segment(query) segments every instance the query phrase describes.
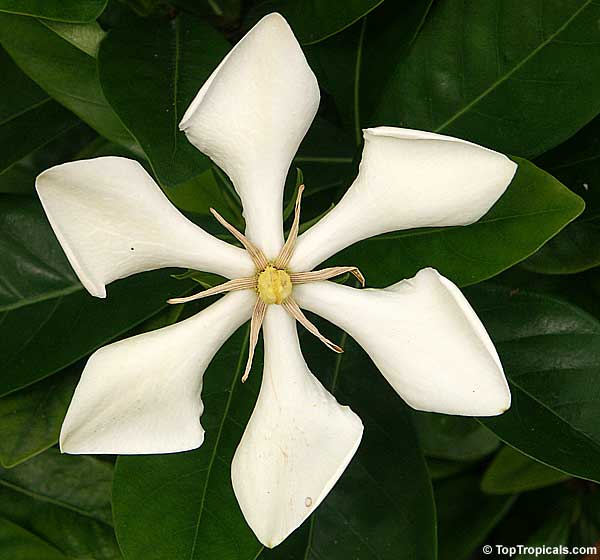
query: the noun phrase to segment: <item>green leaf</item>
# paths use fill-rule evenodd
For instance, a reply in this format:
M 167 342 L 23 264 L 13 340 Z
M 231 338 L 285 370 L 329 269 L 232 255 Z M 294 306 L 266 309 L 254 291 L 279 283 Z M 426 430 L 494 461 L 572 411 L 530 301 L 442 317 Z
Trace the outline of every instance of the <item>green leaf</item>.
M 0 193 L 6 193 L 24 195 L 35 195 L 35 180 L 38 174 L 52 166 L 77 158 L 79 151 L 97 137 L 96 133 L 80 120 L 79 123 L 42 146 L 29 153 L 23 158 L 17 161 L 8 169 L 0 175 Z
M 320 86 L 332 96 L 342 122 L 348 131 L 351 131 L 356 145 L 361 145 L 364 121 L 378 101 L 377 95 L 379 84 L 388 68 L 380 63 L 391 53 L 398 58 L 406 53 L 416 38 L 431 7 L 433 0 L 414 0 L 410 3 L 402 2 L 385 2 L 363 19 L 342 32 L 324 41 L 305 49 L 310 64 L 318 78 Z M 380 33 L 378 22 L 392 23 L 386 35 Z M 378 34 L 376 42 L 368 38 L 374 34 Z M 378 125 L 387 123 L 378 121 Z M 371 34 L 371 29 L 378 30 Z
M 123 122 L 144 150 L 160 182 L 167 185 L 176 185 L 193 177 L 210 166 L 210 161 L 191 145 L 178 127 L 181 118 L 202 85 L 229 50 L 228 42 L 209 25 L 196 17 L 189 15 L 171 20 L 148 20 L 112 30 L 101 46 L 99 57 L 99 73 L 104 94 Z
M 75 365 L 66 370 L 25 388 L 0 398 L 0 424 L 2 428 L 2 437 L 0 441 L 0 466 L 11 468 L 47 449 L 58 442 L 60 428 L 81 373 L 81 366 Z
M 248 18 L 253 24 L 262 16 L 275 11 L 281 13 L 288 21 L 299 41 L 304 45 L 316 43 L 334 35 L 345 29 L 382 4 L 383 0 L 331 0 L 324 2 L 317 0 L 266 0 L 256 6 Z
M 37 560 L 42 558 L 45 560 L 67 560 L 66 556 L 56 549 L 32 533 L 24 529 L 4 518 L 0 517 L 0 549 L 5 553 L 10 554 L 11 560 Z
M 242 386 L 238 381 L 248 353 L 239 332 L 220 352 L 205 374 L 203 424 L 206 430 L 206 441 L 199 450 L 175 455 L 118 458 L 113 492 L 115 519 L 119 541 L 129 560 L 186 556 L 191 559 L 229 558 L 233 560 L 247 560 L 277 558 L 343 559 L 354 557 L 369 559 L 396 559 L 398 550 L 404 550 L 407 558 L 435 558 L 435 534 L 433 502 L 428 474 L 407 409 L 362 352 L 348 340 L 344 344 L 346 351 L 341 362 L 312 340 L 303 340 L 304 353 L 316 374 L 328 370 L 322 378 L 343 403 L 350 403 L 365 422 L 365 434 L 358 452 L 345 473 L 317 511 L 279 547 L 271 551 L 262 548 L 247 527 L 236 502 L 230 483 L 230 463 L 254 404 L 260 381 L 260 356 L 255 359 L 255 366 L 248 382 Z M 410 520 L 405 518 L 405 507 L 411 510 Z
M 154 272 L 139 274 L 112 284 L 108 290 L 108 298 L 104 300 L 94 298 L 82 289 L 66 295 L 55 295 L 38 303 L 24 306 L 0 313 L 0 371 L 0 396 L 18 390 L 59 371 L 124 333 L 137 324 L 150 317 L 165 306 L 167 298 L 188 292 L 191 284 L 173 279 L 168 269 Z
M 317 374 L 324 374 L 324 364 L 332 363 L 332 367 L 321 379 L 325 386 L 330 388 L 340 403 L 349 405 L 361 418 L 365 427 L 363 438 L 356 455 L 342 477 L 325 500 L 301 529 L 291 535 L 283 545 L 271 551 L 265 550 L 260 560 L 297 558 L 309 560 L 359 558 L 363 560 L 397 560 L 400 550 L 403 558 L 436 559 L 436 534 L 433 498 L 429 476 L 408 408 L 391 388 L 360 347 L 343 333 L 336 342 L 345 348 L 344 354 L 331 357 L 313 337 L 303 337 L 302 344 L 304 354 L 311 370 Z M 325 326 L 322 331 L 328 335 Z
M 166 305 L 166 298 L 187 292 L 193 284 L 189 281 L 179 281 L 171 278 L 169 269 L 134 276 L 114 283 L 108 289 L 108 298 L 104 300 L 91 297 L 77 281 L 51 229 L 37 200 L 5 196 L 0 201 L 0 263 L 3 273 L 0 281 L 0 396 L 27 386 L 64 368 L 153 315 Z
M 62 455 L 58 449 L 52 448 L 16 468 L 10 469 L 0 469 L 0 485 L 75 512 L 110 525 L 112 520 L 110 497 L 113 474 L 113 468 L 110 463 L 87 456 L 76 456 Z
M 454 461 L 472 461 L 483 458 L 496 450 L 500 444 L 498 438 L 487 429 L 470 418 L 423 412 L 413 411 L 412 415 L 417 431 L 422 449 L 427 456 Z
M 534 532 L 525 544 L 530 547 L 552 546 L 550 547 L 567 546 L 569 542 L 569 538 L 571 519 L 571 512 L 566 511 L 550 517 Z M 559 560 L 565 558 L 565 554 L 544 554 L 545 560 Z M 515 558 L 518 560 L 528 560 L 532 557 L 527 554 L 520 554 Z
M 413 276 L 423 267 L 432 266 L 459 285 L 472 284 L 493 276 L 530 255 L 546 241 L 582 212 L 584 205 L 581 199 L 552 177 L 525 160 L 515 159 L 519 164 L 517 174 L 506 192 L 485 216 L 472 225 L 460 227 L 416 229 L 396 232 L 362 241 L 330 258 L 328 264 L 352 264 L 360 268 L 370 285 L 385 286 Z
M 89 457 L 77 457 L 61 454 L 56 450 L 50 450 L 30 461 L 9 471 L 1 471 L 0 482 L 0 516 L 10 520 L 11 524 L 19 526 L 25 542 L 31 541 L 26 533 L 33 533 L 47 548 L 61 552 L 59 558 L 106 560 L 117 560 L 121 557 L 110 521 L 110 489 L 113 469 L 110 463 Z M 28 560 L 45 560 L 53 557 L 40 552 L 38 556 L 22 556 Z M 5 555 L 11 548 L 0 548 Z M 22 558 L 11 554 L 9 558 Z
M 2 272 L 0 279 L 0 313 L 21 307 L 79 292 L 83 289 L 72 270 L 50 226 L 37 198 L 25 199 L 19 197 L 3 196 L 0 200 L 0 265 Z
M 508 512 L 514 501 L 514 496 L 487 496 L 479 490 L 479 481 L 477 475 L 467 474 L 456 478 L 451 478 L 437 482 L 435 486 L 435 494 L 438 522 L 440 560 L 467 560 L 479 545 L 483 543 L 490 532 Z
M 206 431 L 206 438 L 201 448 L 195 451 L 168 455 L 122 456 L 118 458 L 113 491 L 115 525 L 120 544 L 128 560 L 176 558 L 201 559 L 229 558 L 233 560 L 253 560 L 261 548 L 243 518 L 233 494 L 230 479 L 230 465 L 235 449 L 251 412 L 258 388 L 259 376 L 254 374 L 243 386 L 240 381 L 247 356 L 247 329 L 243 328 L 226 343 L 206 371 L 203 390 L 204 412 L 201 422 Z
M 0 13 L 0 42 L 23 71 L 52 97 L 74 113 L 103 136 L 139 153 L 140 149 L 104 97 L 97 74 L 96 60 L 93 55 L 104 35 L 97 23 L 81 24 L 69 24 L 36 19 L 29 17 Z
M 567 480 L 571 476 L 533 460 L 510 447 L 504 447 L 496 456 L 485 472 L 481 486 L 483 492 L 490 494 L 513 494 L 545 487 Z
M 583 271 L 600 265 L 600 118 L 598 117 L 567 142 L 543 155 L 537 162 L 541 167 L 550 171 L 567 186 L 586 201 L 586 210 L 572 223 L 522 264 L 529 270 L 547 274 L 571 274 Z
M 2 150 L 0 157 L 0 175 L 16 162 L 28 154 L 76 126 L 80 120 L 53 100 L 21 71 L 10 58 L 4 49 L 0 48 L 0 69 L 5 83 L 0 100 L 0 143 Z
M 84 23 L 92 21 L 99 17 L 106 5 L 108 0 L 61 0 L 57 1 L 49 0 L 0 0 L 0 11 L 5 12 L 60 21 L 76 23 Z
M 380 98 L 377 102 L 372 96 L 363 100 L 364 125 L 382 124 L 428 130 L 468 139 L 500 151 L 526 157 L 535 156 L 563 142 L 600 113 L 600 98 L 596 93 L 600 86 L 600 47 L 597 24 L 600 13 L 600 5 L 591 0 L 520 2 L 501 0 L 472 4 L 456 0 L 435 3 L 408 54 L 388 48 L 392 37 L 396 32 L 396 18 L 389 17 L 369 26 L 363 67 L 370 69 L 368 88 Z
M 467 295 L 496 345 L 510 384 L 512 395 L 512 407 L 501 416 L 479 420 L 501 439 L 534 459 L 571 475 L 596 481 L 600 481 L 600 393 L 597 389 L 597 379 L 600 366 L 600 322 L 576 307 L 553 297 L 490 285 L 481 285 L 468 289 Z

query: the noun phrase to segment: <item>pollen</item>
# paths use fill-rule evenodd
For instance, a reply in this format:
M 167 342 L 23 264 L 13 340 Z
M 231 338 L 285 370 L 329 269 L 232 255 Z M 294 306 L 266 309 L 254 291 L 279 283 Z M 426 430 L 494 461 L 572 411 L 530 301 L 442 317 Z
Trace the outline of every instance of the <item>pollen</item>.
M 258 276 L 257 288 L 260 298 L 267 304 L 280 304 L 291 295 L 292 289 L 292 282 L 288 273 L 284 270 L 278 269 L 273 266 L 267 266 Z

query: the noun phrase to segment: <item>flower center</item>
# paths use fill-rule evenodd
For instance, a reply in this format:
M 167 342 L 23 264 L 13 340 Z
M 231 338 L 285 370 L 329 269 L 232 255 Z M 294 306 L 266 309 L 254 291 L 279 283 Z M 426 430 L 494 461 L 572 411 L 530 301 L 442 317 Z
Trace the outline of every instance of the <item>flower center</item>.
M 260 298 L 267 304 L 280 304 L 292 293 L 292 282 L 288 273 L 284 270 L 278 269 L 270 265 L 266 267 L 267 268 L 258 274 L 257 289 Z

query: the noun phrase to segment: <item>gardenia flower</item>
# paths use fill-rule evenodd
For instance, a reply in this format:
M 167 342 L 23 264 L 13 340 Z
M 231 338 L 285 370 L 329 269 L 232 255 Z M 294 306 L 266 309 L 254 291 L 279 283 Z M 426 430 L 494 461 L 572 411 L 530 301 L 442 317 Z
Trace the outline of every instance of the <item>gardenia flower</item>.
M 189 140 L 227 173 L 241 199 L 246 223 L 245 236 L 214 214 L 242 243 L 245 250 L 219 240 L 187 220 L 166 198 L 159 187 L 137 162 L 120 157 L 105 157 L 57 165 L 38 176 L 36 188 L 55 233 L 83 285 L 94 296 L 104 298 L 106 284 L 138 272 L 174 266 L 210 272 L 229 278 L 229 282 L 193 297 L 229 291 L 225 296 L 194 316 L 176 324 L 111 344 L 96 351 L 87 362 L 62 426 L 59 445 L 65 453 L 153 454 L 184 451 L 199 447 L 203 441 L 201 389 L 203 372 L 226 339 L 252 317 L 249 363 L 261 324 L 264 332 L 264 369 L 259 397 L 231 464 L 232 485 L 244 516 L 260 541 L 270 548 L 280 543 L 316 509 L 341 475 L 358 448 L 364 428 L 360 419 L 348 406 L 341 406 L 308 369 L 299 346 L 296 319 L 337 352 L 342 350 L 322 336 L 300 309 L 310 310 L 342 328 L 362 346 L 396 392 L 414 409 L 451 414 L 484 416 L 500 414 L 510 406 L 510 393 L 497 353 L 481 322 L 457 287 L 430 267 L 385 289 L 358 289 L 325 280 L 343 272 L 361 273 L 351 266 L 315 271 L 317 266 L 336 252 L 365 238 L 391 231 L 432 226 L 458 226 L 472 223 L 484 215 L 508 187 L 517 166 L 503 155 L 466 141 L 431 133 L 388 127 L 366 129 L 359 175 L 338 204 L 314 226 L 298 237 L 301 188 L 291 233 L 284 244 L 282 213 L 283 185 L 292 160 L 318 109 L 319 86 L 289 26 L 279 14 L 271 14 L 260 21 L 230 52 L 200 90 L 179 125 Z

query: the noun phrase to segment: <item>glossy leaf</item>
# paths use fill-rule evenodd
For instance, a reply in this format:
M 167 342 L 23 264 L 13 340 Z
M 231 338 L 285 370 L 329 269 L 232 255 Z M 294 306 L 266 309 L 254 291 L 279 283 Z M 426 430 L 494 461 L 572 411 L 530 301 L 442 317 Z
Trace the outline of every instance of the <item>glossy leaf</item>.
M 2 148 L 0 155 L 0 174 L 26 155 L 49 142 L 77 125 L 79 121 L 75 116 L 53 100 L 20 70 L 0 46 L 0 68 L 5 84 L 0 101 L 0 144 Z
M 347 130 L 352 133 L 356 146 L 362 143 L 362 130 L 366 125 L 366 118 L 370 115 L 378 101 L 378 94 L 380 83 L 392 67 L 381 63 L 393 53 L 393 57 L 402 58 L 415 40 L 431 7 L 433 0 L 414 0 L 410 3 L 402 2 L 384 2 L 378 8 L 350 27 L 320 43 L 305 48 L 309 62 L 318 78 L 320 86 L 332 97 L 342 122 Z M 378 25 L 380 21 L 391 24 L 389 32 L 383 36 Z M 371 124 L 386 125 L 385 120 Z M 376 35 L 376 40 L 370 40 L 371 35 Z
M 167 299 L 175 294 L 182 295 L 189 290 L 190 284 L 172 279 L 167 269 L 134 276 L 117 282 L 110 287 L 106 301 L 94 298 L 81 289 L 68 295 L 56 296 L 38 303 L 21 307 L 0 313 L 1 330 L 0 343 L 1 369 L 0 386 L 0 396 L 27 386 L 64 368 L 117 337 L 164 307 Z
M 117 560 L 121 558 L 112 527 L 107 523 L 110 519 L 110 486 L 112 475 L 112 464 L 89 457 L 77 457 L 62 455 L 56 450 L 51 450 L 28 462 L 8 471 L 0 471 L 0 518 L 4 517 L 20 529 L 22 543 L 30 544 L 28 533 L 32 533 L 45 544 L 37 556 L 18 556 L 18 548 L 13 548 L 16 543 L 0 549 L 12 559 L 37 560 L 54 558 L 43 553 L 44 548 L 60 552 L 59 558 L 106 560 Z
M 435 3 L 407 56 L 388 48 L 395 31 L 396 18 L 388 17 L 377 22 L 370 21 L 363 65 L 370 70 L 369 91 L 374 94 L 363 100 L 364 125 L 385 124 L 438 132 L 471 140 L 502 152 L 528 157 L 537 155 L 563 142 L 600 112 L 600 98 L 596 95 L 600 82 L 600 45 L 596 20 L 600 17 L 600 6 L 591 0 L 545 0 L 535 3 L 500 0 L 473 4 L 456 0 Z
M 66 22 L 81 23 L 89 22 L 95 20 L 102 12 L 107 4 L 107 0 L 61 0 L 57 2 L 50 0 L 0 0 L 0 11 Z
M 247 328 L 243 327 L 219 352 L 205 374 L 202 396 L 205 408 L 201 423 L 206 431 L 206 438 L 201 448 L 190 452 L 165 455 L 123 456 L 118 459 L 113 492 L 115 523 L 119 542 L 128 560 L 146 560 L 184 557 L 193 560 L 226 557 L 232 560 L 254 560 L 261 547 L 244 520 L 232 490 L 230 479 L 230 465 L 233 455 L 253 406 L 260 380 L 255 370 L 246 384 L 242 385 L 240 381 L 247 353 Z
M 56 100 L 74 113 L 104 136 L 122 145 L 141 153 L 135 142 L 104 97 L 97 74 L 96 60 L 94 55 L 104 34 L 97 23 L 81 24 L 69 24 L 36 19 L 29 17 L 0 13 L 0 43 L 26 74 Z
M 337 359 L 330 356 L 328 361 L 318 342 L 304 338 L 303 343 L 304 353 L 313 372 L 323 371 L 323 364 L 330 360 L 334 365 L 323 379 L 326 386 L 332 387 L 339 401 L 350 405 L 361 418 L 365 426 L 363 439 L 356 455 L 343 476 L 323 503 L 299 531 L 294 533 L 278 548 L 263 552 L 260 560 L 319 559 L 344 560 L 351 557 L 367 560 L 396 560 L 400 550 L 404 559 L 432 559 L 436 557 L 436 540 L 435 517 L 429 478 L 408 408 L 392 390 L 362 350 L 346 336 L 339 339 L 346 352 Z
M 5 196 L 0 199 L 0 267 L 2 271 L 0 278 L 0 313 L 6 311 L 79 292 L 83 289 L 72 270 L 50 226 L 37 198 L 27 199 Z
M 538 461 L 572 475 L 596 481 L 600 480 L 600 426 L 597 421 L 600 410 L 600 393 L 596 382 L 600 364 L 600 322 L 580 309 L 553 297 L 490 285 L 481 285 L 468 290 L 466 294 L 495 343 L 509 380 L 513 399 L 510 410 L 498 417 L 480 420 L 500 438 L 523 453 L 534 458 Z
M 567 474 L 537 462 L 510 447 L 504 447 L 496 456 L 488 467 L 482 480 L 481 487 L 486 494 L 512 494 L 540 488 L 556 484 L 570 478 Z
M 189 15 L 168 21 L 150 20 L 112 30 L 101 46 L 99 57 L 99 73 L 104 94 L 123 122 L 142 147 L 160 181 L 167 185 L 176 185 L 193 177 L 210 166 L 209 160 L 190 144 L 178 127 L 182 117 L 201 86 L 228 51 L 229 46 L 226 40 L 205 22 Z
M 482 458 L 496 450 L 501 443 L 495 435 L 472 419 L 463 417 L 414 411 L 412 414 L 422 449 L 427 456 L 454 461 L 473 461 Z
M 10 469 L 0 469 L 0 485 L 31 495 L 41 500 L 51 502 L 62 507 L 110 525 L 112 521 L 110 501 L 113 469 L 109 463 L 86 456 L 76 456 L 62 455 L 58 449 L 52 448 L 16 468 Z
M 572 223 L 523 263 L 526 268 L 533 271 L 548 274 L 571 274 L 583 271 L 600 265 L 600 118 L 598 117 L 567 142 L 538 158 L 538 164 L 552 173 L 571 189 L 586 201 L 586 210 Z
M 185 293 L 192 285 L 190 281 L 179 281 L 171 278 L 172 271 L 160 270 L 131 277 L 117 282 L 109 287 L 107 300 L 91 297 L 77 281 L 49 225 L 37 200 L 4 196 L 0 202 L 0 237 L 2 274 L 0 280 L 0 396 L 18 390 L 61 370 L 164 308 L 167 298 Z
M 433 558 L 435 554 L 434 513 L 429 479 L 408 411 L 368 360 L 350 341 L 346 341 L 344 359 L 341 363 L 311 340 L 303 340 L 304 353 L 312 370 L 318 374 L 328 369 L 322 379 L 326 385 L 331 386 L 341 403 L 350 403 L 365 423 L 365 436 L 357 454 L 341 479 L 315 513 L 280 546 L 273 550 L 262 550 L 243 520 L 230 485 L 230 462 L 253 406 L 260 379 L 260 359 L 245 386 L 239 386 L 239 372 L 244 363 L 246 349 L 237 334 L 220 353 L 205 375 L 203 423 L 207 438 L 203 446 L 195 452 L 167 456 L 119 457 L 114 488 L 115 520 L 120 543 L 129 559 L 162 558 L 176 554 L 195 559 L 230 558 L 236 560 L 262 558 L 344 558 L 352 557 L 390 559 L 397 557 L 397 550 L 404 550 L 409 558 Z M 411 521 L 406 520 L 403 512 L 407 506 L 411 511 Z M 167 519 L 163 513 L 167 508 L 171 513 Z M 152 501 L 146 499 L 151 492 Z
M 467 560 L 479 545 L 485 541 L 486 537 L 500 520 L 506 515 L 514 501 L 514 496 L 487 496 L 479 490 L 479 481 L 476 475 L 466 474 L 459 477 L 452 478 L 438 482 L 435 486 L 435 496 L 438 520 L 438 527 L 440 560 Z
M 97 138 L 97 134 L 80 120 L 75 126 L 67 130 L 40 147 L 30 152 L 24 157 L 12 164 L 9 169 L 0 174 L 0 193 L 4 193 L 35 196 L 35 179 L 38 174 L 50 167 L 76 158 L 80 150 Z
M 0 424 L 2 428 L 2 437 L 0 441 L 0 466 L 11 468 L 57 443 L 61 425 L 81 373 L 81 366 L 75 365 L 66 370 L 30 386 L 0 398 Z
M 449 228 L 432 228 L 401 231 L 359 242 L 328 260 L 329 264 L 352 264 L 360 268 L 370 285 L 385 286 L 413 276 L 422 268 L 429 266 L 433 267 L 459 285 L 467 285 L 489 278 L 528 256 L 582 212 L 584 204 L 580 198 L 571 192 L 554 178 L 527 161 L 518 159 L 519 166 L 517 174 L 506 192 L 487 214 L 477 222 L 469 226 Z
M 40 558 L 47 560 L 67 560 L 66 556 L 31 532 L 28 531 L 6 519 L 0 517 L 0 549 L 10 554 L 11 559 L 18 560 L 32 560 Z
M 253 23 L 268 13 L 276 11 L 282 14 L 289 22 L 301 44 L 311 44 L 316 43 L 334 35 L 345 29 L 382 4 L 383 0 L 330 0 L 324 3 L 317 0 L 267 0 L 259 3 L 251 14 L 251 19 Z

